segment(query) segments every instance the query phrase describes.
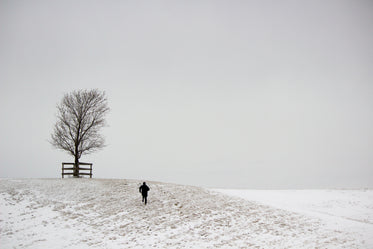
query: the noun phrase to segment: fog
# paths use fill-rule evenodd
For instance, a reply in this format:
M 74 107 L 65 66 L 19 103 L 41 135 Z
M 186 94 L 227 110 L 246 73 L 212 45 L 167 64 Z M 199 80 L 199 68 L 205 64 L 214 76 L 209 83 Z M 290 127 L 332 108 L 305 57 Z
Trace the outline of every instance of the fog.
M 111 110 L 107 118 L 108 126 L 102 130 L 108 144 L 102 151 L 82 157 L 80 161 L 93 163 L 94 178 L 120 178 L 161 181 L 210 187 L 229 188 L 356 188 L 373 187 L 373 3 L 369 1 L 110 1 L 79 1 L 0 1 L 0 177 L 23 178 L 57 178 L 61 176 L 61 162 L 72 162 L 73 158 L 64 152 L 53 149 L 49 142 L 57 112 L 56 105 L 65 94 L 74 90 L 96 88 L 106 92 Z

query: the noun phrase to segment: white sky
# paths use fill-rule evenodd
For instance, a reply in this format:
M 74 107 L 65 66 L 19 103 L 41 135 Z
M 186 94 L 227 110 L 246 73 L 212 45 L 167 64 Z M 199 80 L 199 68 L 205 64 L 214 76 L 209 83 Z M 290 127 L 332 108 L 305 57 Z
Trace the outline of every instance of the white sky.
M 103 130 L 108 145 L 104 150 L 80 159 L 94 163 L 94 178 L 127 178 L 163 181 L 220 188 L 307 188 L 344 187 L 348 188 L 373 187 L 373 1 L 328 0 L 312 1 L 100 1 L 0 1 L 0 173 L 0 177 L 60 177 L 62 161 L 74 161 L 67 153 L 54 150 L 48 142 L 56 117 L 56 105 L 65 93 L 78 89 L 98 88 L 107 92 L 111 111 L 107 118 L 109 126 Z

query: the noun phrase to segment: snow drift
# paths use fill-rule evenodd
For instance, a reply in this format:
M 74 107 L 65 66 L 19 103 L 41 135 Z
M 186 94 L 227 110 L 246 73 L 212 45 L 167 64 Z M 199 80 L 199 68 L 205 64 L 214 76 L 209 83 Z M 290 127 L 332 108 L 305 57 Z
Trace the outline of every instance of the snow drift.
M 341 229 L 326 226 L 322 219 L 269 206 L 197 187 L 155 182 L 148 182 L 150 189 L 147 205 L 142 204 L 138 188 L 142 182 L 133 180 L 67 179 L 1 179 L 0 184 L 0 240 L 1 248 L 178 248 L 368 248 L 373 245 L 358 234 Z

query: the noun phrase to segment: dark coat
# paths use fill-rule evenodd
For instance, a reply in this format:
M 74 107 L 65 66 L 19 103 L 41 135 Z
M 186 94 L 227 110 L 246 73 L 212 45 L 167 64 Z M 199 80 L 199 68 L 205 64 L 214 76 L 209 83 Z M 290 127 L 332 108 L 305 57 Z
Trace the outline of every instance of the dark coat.
M 143 184 L 141 187 L 140 185 L 139 192 L 141 192 L 143 196 L 147 196 L 147 194 L 150 189 L 146 184 Z

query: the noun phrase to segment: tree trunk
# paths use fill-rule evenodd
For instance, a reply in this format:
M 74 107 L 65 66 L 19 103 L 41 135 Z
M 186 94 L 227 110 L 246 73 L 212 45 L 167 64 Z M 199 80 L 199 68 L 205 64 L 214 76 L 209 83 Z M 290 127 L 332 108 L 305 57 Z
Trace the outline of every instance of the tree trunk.
M 75 160 L 73 174 L 74 178 L 78 178 L 79 176 L 79 160 L 77 156 L 75 156 Z

